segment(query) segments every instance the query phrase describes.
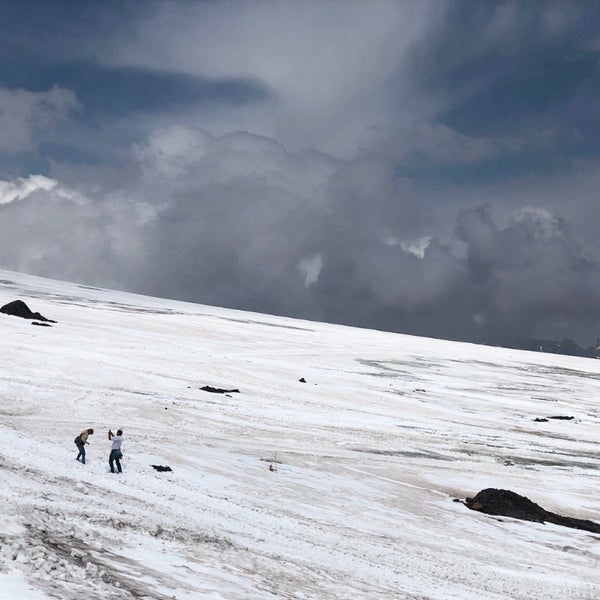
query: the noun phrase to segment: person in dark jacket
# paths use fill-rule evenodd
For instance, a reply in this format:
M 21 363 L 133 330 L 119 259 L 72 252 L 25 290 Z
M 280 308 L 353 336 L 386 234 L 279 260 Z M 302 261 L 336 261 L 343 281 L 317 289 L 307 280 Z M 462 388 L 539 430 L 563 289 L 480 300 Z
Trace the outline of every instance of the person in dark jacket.
M 77 447 L 79 452 L 75 459 L 85 464 L 86 453 L 85 450 L 85 445 L 90 443 L 87 440 L 89 435 L 92 435 L 95 431 L 91 428 L 90 428 L 83 431 L 76 437 L 74 441 Z
M 113 463 L 116 463 L 118 473 L 122 473 L 122 470 L 120 460 L 122 457 L 121 447 L 123 440 L 123 432 L 121 429 L 117 430 L 116 436 L 109 428 L 108 435 L 108 439 L 112 442 L 111 451 L 109 457 L 109 464 L 111 473 L 115 472 Z

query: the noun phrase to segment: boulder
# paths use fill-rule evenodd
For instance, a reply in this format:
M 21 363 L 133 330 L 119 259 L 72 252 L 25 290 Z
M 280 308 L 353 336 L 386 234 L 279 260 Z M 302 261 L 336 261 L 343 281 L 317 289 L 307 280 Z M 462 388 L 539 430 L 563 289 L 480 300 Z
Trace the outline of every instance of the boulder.
M 466 498 L 465 505 L 470 509 L 492 515 L 505 516 L 517 519 L 542 523 L 546 522 L 596 533 L 600 533 L 600 524 L 590 521 L 563 516 L 546 510 L 526 497 L 509 490 L 490 488 L 481 491 L 472 498 Z
M 26 303 L 20 300 L 16 300 L 1 307 L 0 312 L 6 314 L 23 318 L 51 323 L 56 323 L 56 321 L 51 320 L 43 316 L 37 312 L 32 312 L 26 304 Z

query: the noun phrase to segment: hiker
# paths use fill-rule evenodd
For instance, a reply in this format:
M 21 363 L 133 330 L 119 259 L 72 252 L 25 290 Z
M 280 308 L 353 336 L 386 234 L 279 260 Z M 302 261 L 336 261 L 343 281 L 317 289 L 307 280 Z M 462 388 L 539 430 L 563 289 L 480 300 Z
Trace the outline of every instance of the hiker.
M 84 464 L 86 455 L 85 448 L 85 444 L 90 444 L 87 442 L 88 436 L 94 434 L 94 429 L 90 428 L 81 432 L 74 440 L 74 442 L 79 450 L 79 454 L 77 455 L 76 459 Z
M 117 430 L 116 435 L 109 428 L 108 434 L 108 438 L 112 443 L 111 450 L 109 458 L 109 462 L 111 473 L 114 473 L 114 463 L 116 463 L 118 473 L 122 473 L 122 469 L 121 467 L 120 460 L 122 457 L 121 447 L 123 440 L 122 436 L 123 432 L 121 429 Z

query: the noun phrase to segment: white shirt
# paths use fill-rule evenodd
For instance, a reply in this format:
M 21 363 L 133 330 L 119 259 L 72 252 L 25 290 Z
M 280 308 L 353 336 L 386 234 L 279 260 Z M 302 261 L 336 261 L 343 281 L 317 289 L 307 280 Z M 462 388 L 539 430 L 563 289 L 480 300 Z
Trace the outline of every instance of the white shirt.
M 113 436 L 112 439 L 112 443 L 111 450 L 120 450 L 123 440 L 123 436 Z

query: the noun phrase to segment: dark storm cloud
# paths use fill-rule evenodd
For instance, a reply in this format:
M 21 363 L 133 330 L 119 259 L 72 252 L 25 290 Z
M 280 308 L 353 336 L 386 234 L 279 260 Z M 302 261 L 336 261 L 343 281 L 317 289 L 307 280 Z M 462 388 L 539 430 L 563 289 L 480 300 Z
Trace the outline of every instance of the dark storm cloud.
M 0 49 L 3 59 L 0 63 L 0 85 L 7 88 L 22 88 L 32 92 L 42 92 L 57 86 L 71 90 L 86 108 L 86 120 L 94 115 L 115 114 L 137 111 L 166 110 L 200 102 L 233 104 L 259 101 L 268 95 L 266 88 L 259 82 L 248 79 L 202 77 L 158 69 L 130 66 L 112 66 L 100 63 L 97 56 L 105 39 L 131 35 L 137 21 L 138 10 L 133 2 L 116 2 L 86 3 L 53 1 L 47 2 L 25 2 L 3 3 L 0 7 L 0 22 L 9 22 L 0 39 Z M 149 2 L 145 4 L 147 14 L 156 9 L 157 3 Z
M 600 6 L 594 2 L 458 2 L 450 3 L 444 16 L 413 51 L 413 73 L 420 86 L 430 94 L 444 96 L 444 102 L 438 115 L 440 121 L 464 133 L 475 135 L 542 129 L 576 131 L 581 137 L 587 151 L 596 154 L 598 149 L 595 139 L 600 130 L 600 125 L 593 115 L 592 106 L 597 105 L 600 95 L 600 71 L 597 24 L 600 18 Z
M 221 79 L 197 77 L 181 74 L 129 67 L 108 67 L 87 63 L 66 62 L 34 64 L 28 60 L 21 60 L 19 65 L 11 64 L 9 69 L 0 65 L 0 80 L 8 87 L 42 91 L 57 84 L 72 90 L 89 112 L 88 116 L 98 115 L 116 115 L 137 111 L 164 111 L 178 109 L 190 104 L 207 103 L 231 105 L 263 101 L 270 97 L 265 85 L 255 81 L 239 79 Z
M 119 33 L 126 35 L 136 21 L 137 8 L 134 3 L 109 0 L 102 2 L 73 2 L 66 0 L 50 0 L 44 3 L 33 0 L 20 0 L 16 2 L 0 2 L 0 21 L 2 28 L 0 39 L 0 52 L 2 59 L 0 66 L 0 81 L 3 85 L 23 87 L 32 91 L 42 91 L 60 82 L 48 76 L 44 69 L 60 69 L 61 65 L 93 63 L 97 61 L 96 50 L 101 42 Z M 151 11 L 152 1 L 145 4 Z
M 585 251 L 565 221 L 555 217 L 543 209 L 524 209 L 516 213 L 510 223 L 504 229 L 495 225 L 489 205 L 460 213 L 457 222 L 457 234 L 467 247 L 467 263 L 469 271 L 469 291 L 478 303 L 477 319 L 483 332 L 497 340 L 517 335 L 542 337 L 547 330 L 565 336 L 591 336 L 590 343 L 594 341 L 600 313 L 600 265 L 595 257 Z

